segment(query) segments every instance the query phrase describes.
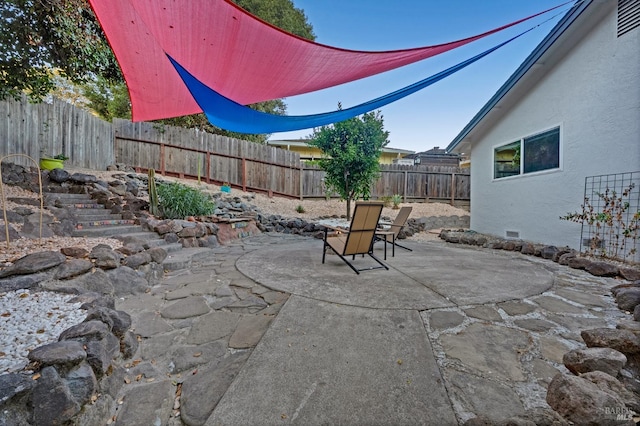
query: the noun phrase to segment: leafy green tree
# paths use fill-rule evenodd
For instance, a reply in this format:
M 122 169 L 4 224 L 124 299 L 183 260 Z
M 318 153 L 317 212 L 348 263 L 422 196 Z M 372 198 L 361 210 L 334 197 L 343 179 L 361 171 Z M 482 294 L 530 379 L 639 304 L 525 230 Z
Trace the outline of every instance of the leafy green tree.
M 361 197 L 368 198 L 372 182 L 376 179 L 379 173 L 379 159 L 382 152 L 382 148 L 388 144 L 389 132 L 384 131 L 382 116 L 379 111 L 367 113 L 361 116 L 320 128 L 315 130 L 308 144 L 322 150 L 324 158 L 319 160 L 320 165 L 326 172 L 325 181 L 328 189 L 337 192 L 343 200 L 347 201 L 347 220 L 351 217 L 351 201 Z
M 275 26 L 283 30 L 309 40 L 315 40 L 315 35 L 311 24 L 309 24 L 303 10 L 295 7 L 292 0 L 233 0 L 233 2 L 250 13 Z
M 90 108 L 99 116 L 107 121 L 111 121 L 115 118 L 120 118 L 131 119 L 131 109 L 130 100 L 126 85 L 122 82 L 113 83 L 101 77 L 97 77 L 94 81 L 83 85 L 83 90 L 84 96 L 88 99 Z
M 0 3 L 0 21 L 2 25 L 0 32 L 0 99 L 11 97 L 18 99 L 25 91 L 32 101 L 40 101 L 53 90 L 55 74 L 52 70 L 57 69 L 59 75 L 76 83 L 86 81 L 91 74 L 97 74 L 109 80 L 117 80 L 122 78 L 115 58 L 91 9 L 85 0 L 5 0 Z

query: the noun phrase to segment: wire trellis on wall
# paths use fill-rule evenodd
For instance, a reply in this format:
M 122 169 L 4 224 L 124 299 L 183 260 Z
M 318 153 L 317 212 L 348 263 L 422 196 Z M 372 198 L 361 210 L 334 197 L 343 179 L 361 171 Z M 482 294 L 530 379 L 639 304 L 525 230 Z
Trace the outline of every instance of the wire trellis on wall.
M 617 260 L 628 263 L 640 263 L 640 239 L 640 171 L 632 172 L 585 177 L 585 185 L 584 202 L 582 215 L 581 245 L 580 250 L 590 255 Z

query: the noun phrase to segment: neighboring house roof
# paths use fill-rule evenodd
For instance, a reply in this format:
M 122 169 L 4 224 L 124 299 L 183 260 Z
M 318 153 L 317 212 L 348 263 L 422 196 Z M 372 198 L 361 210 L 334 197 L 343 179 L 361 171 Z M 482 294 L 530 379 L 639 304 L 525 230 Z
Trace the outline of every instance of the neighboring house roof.
M 568 11 L 548 34 L 503 85 L 462 130 L 446 148 L 446 152 L 469 152 L 471 142 L 470 138 L 472 134 L 494 108 L 498 111 L 501 107 L 499 104 L 518 84 L 525 80 L 530 75 L 532 71 L 549 64 L 545 63 L 544 59 L 552 54 L 551 49 L 573 23 L 589 8 L 596 9 L 596 6 L 602 6 L 605 2 L 601 0 L 584 0 L 579 2 Z
M 292 140 L 268 140 L 265 144 L 272 146 L 290 146 L 305 147 L 309 147 L 307 140 L 303 139 L 294 139 Z M 382 150 L 383 153 L 388 153 L 406 155 L 413 154 L 415 151 L 400 149 L 399 148 L 383 147 Z
M 447 152 L 445 149 L 440 149 L 439 147 L 435 147 L 429 150 L 412 154 L 405 156 L 408 158 L 412 158 L 432 156 L 437 157 L 449 157 L 457 159 L 460 157 L 460 154 Z

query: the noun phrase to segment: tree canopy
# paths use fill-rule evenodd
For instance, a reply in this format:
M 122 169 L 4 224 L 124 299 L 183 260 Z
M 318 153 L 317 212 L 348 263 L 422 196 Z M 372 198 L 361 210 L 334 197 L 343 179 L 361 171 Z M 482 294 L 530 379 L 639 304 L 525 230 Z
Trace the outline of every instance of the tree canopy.
M 83 0 L 6 0 L 0 3 L 0 20 L 3 26 L 0 36 L 0 100 L 9 97 L 19 98 L 24 90 L 33 101 L 40 100 L 54 89 L 54 69 L 58 70 L 60 75 L 76 83 L 85 81 L 92 75 L 99 75 L 109 80 L 122 80 L 121 74 L 112 52 L 96 19 L 87 2 Z
M 24 91 L 32 101 L 40 101 L 54 90 L 56 77 L 66 79 L 83 86 L 85 95 L 89 100 L 89 107 L 108 121 L 114 117 L 130 118 L 130 107 L 123 76 L 94 13 L 86 0 L 5 0 L 0 3 L 0 20 L 3 24 L 0 33 L 0 100 L 10 97 L 18 99 Z M 233 0 L 237 5 L 277 27 L 304 38 L 314 40 L 315 36 L 304 12 L 294 6 L 292 0 Z M 161 120 L 164 124 L 199 128 L 206 131 L 257 141 L 266 141 L 266 135 L 242 135 L 218 129 L 209 124 L 204 114 Z M 278 114 L 286 113 L 286 104 L 281 100 L 273 100 L 250 106 L 261 111 Z
M 372 182 L 377 178 L 379 171 L 379 159 L 383 149 L 388 143 L 389 132 L 384 131 L 382 116 L 379 111 L 370 113 L 331 125 L 316 129 L 312 135 L 308 145 L 317 147 L 322 150 L 324 157 L 318 161 L 326 173 L 325 180 L 328 189 L 337 192 L 343 200 L 347 200 L 347 218 L 350 219 L 351 207 L 351 201 L 361 197 L 368 198 Z
M 315 36 L 312 25 L 308 21 L 304 11 L 295 7 L 292 0 L 233 0 L 234 3 L 250 13 L 275 26 L 283 30 L 303 38 L 310 40 L 315 40 Z

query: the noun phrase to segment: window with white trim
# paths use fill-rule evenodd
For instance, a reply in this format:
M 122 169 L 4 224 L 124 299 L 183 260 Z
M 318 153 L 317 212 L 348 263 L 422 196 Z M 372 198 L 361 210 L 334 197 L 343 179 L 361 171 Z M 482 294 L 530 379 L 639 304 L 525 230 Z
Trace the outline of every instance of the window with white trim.
M 524 174 L 533 173 L 546 170 L 558 169 L 560 166 L 560 127 L 555 128 L 544 132 L 525 137 L 521 139 L 495 148 L 494 151 L 494 179 L 497 179 Z

